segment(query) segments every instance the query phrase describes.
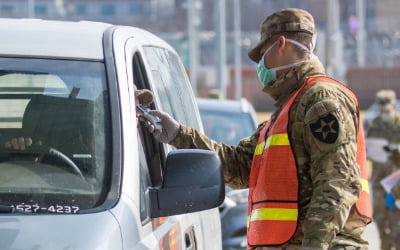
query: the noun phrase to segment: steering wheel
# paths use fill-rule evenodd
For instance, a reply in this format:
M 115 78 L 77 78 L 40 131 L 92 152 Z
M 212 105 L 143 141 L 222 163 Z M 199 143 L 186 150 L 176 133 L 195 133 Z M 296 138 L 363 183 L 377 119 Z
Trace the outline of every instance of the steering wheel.
M 85 179 L 83 175 L 83 174 L 77 165 L 67 156 L 60 151 L 52 147 L 45 145 L 32 145 L 23 150 L 6 149 L 2 148 L 0 151 L 9 153 L 22 154 L 37 154 L 41 155 L 43 156 L 39 157 L 41 163 L 42 160 L 44 155 L 48 155 L 53 157 L 58 161 L 63 163 L 69 168 L 76 174 L 80 176 L 84 181 Z

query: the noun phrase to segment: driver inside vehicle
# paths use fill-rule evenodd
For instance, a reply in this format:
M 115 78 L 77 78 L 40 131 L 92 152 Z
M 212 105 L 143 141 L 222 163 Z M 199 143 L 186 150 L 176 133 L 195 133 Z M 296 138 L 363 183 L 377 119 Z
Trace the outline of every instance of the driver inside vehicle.
M 4 143 L 4 147 L 7 149 L 10 149 L 23 151 L 27 149 L 33 145 L 42 145 L 42 140 L 38 140 L 34 141 L 31 137 L 25 137 L 21 136 L 19 137 L 15 137 L 9 140 Z M 151 91 L 146 89 L 141 89 L 139 90 L 135 88 L 135 105 L 140 104 L 146 106 L 150 105 L 153 101 L 153 95 Z
M 21 137 L 17 137 L 19 138 L 13 138 L 9 141 L 5 142 L 4 147 L 5 145 L 5 148 L 9 149 L 11 148 L 17 150 L 24 150 L 32 145 L 32 138 L 28 137 L 27 138 Z M 39 146 L 41 142 L 42 141 L 38 141 Z
M 153 103 L 154 97 L 151 91 L 147 89 L 136 89 L 136 85 L 135 87 L 135 105 L 139 105 L 147 106 Z M 136 112 L 136 116 L 137 120 L 139 118 L 139 114 L 137 113 Z

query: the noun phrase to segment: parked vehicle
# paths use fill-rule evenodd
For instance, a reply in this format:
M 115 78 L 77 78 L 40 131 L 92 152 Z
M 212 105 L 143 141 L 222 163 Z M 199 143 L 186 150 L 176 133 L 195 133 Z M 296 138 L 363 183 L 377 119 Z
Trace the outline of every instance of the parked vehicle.
M 253 134 L 258 125 L 258 119 L 254 108 L 247 100 L 243 98 L 239 101 L 235 100 L 228 100 L 200 98 L 197 98 L 197 103 L 199 107 L 201 117 L 206 135 L 216 141 L 231 145 L 236 145 L 240 140 Z
M 245 99 L 239 101 L 235 100 L 207 99 L 198 97 L 197 101 L 206 135 L 217 142 L 221 142 L 226 144 L 235 145 L 242 139 L 252 135 L 258 126 L 258 121 L 256 113 L 253 106 Z M 247 229 L 246 221 L 247 219 L 247 205 L 248 189 L 233 190 L 226 186 L 226 194 L 224 202 L 220 207 L 222 231 L 223 250 L 233 250 L 246 249 L 247 243 L 246 237 Z
M 135 88 L 153 90 L 155 98 L 151 108 L 164 110 L 181 123 L 203 130 L 199 112 L 182 63 L 173 48 L 153 34 L 138 28 L 91 22 L 69 22 L 21 19 L 0 19 L 0 103 L 0 228 L 1 234 L 0 249 L 39 249 L 43 250 L 72 249 L 86 250 L 151 249 L 221 249 L 221 232 L 218 207 L 224 199 L 224 183 L 219 158 L 215 153 L 203 150 L 176 150 L 171 146 L 157 142 L 142 124 L 137 124 L 135 104 Z M 14 147 L 16 142 L 26 142 L 26 148 L 22 150 Z

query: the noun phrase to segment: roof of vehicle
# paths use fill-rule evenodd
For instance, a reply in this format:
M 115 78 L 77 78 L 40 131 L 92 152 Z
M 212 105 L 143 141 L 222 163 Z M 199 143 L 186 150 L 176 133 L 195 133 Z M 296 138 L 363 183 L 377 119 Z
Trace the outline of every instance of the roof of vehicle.
M 108 28 L 115 27 L 131 30 L 141 42 L 149 42 L 151 39 L 151 44 L 158 44 L 165 47 L 169 46 L 159 38 L 147 31 L 137 28 L 125 26 L 116 26 L 112 24 L 88 21 L 62 21 L 22 18 L 19 19 L 14 19 L 0 18 L 0 31 L 1 35 L 0 44 L 0 55 L 5 56 L 19 56 L 36 57 L 77 58 L 89 60 L 104 60 L 103 49 L 103 34 Z
M 257 127 L 258 120 L 256 112 L 252 104 L 247 101 L 247 99 L 243 98 L 240 100 L 218 99 L 206 98 L 197 98 L 197 103 L 200 110 L 201 111 L 226 112 L 239 113 L 246 113 L 250 114 Z
M 246 113 L 250 112 L 250 109 L 254 109 L 249 102 L 245 99 L 244 98 L 239 101 L 237 100 L 221 99 L 201 98 L 197 98 L 197 102 L 199 107 L 203 110 L 223 111 L 224 112 L 242 112 Z
M 103 54 L 102 39 L 104 30 L 112 25 L 103 23 L 87 22 L 50 21 L 38 19 L 0 19 L 0 31 L 1 35 L 0 44 L 0 55 L 20 56 L 65 57 L 65 58 L 76 57 L 92 59 L 103 59 Z

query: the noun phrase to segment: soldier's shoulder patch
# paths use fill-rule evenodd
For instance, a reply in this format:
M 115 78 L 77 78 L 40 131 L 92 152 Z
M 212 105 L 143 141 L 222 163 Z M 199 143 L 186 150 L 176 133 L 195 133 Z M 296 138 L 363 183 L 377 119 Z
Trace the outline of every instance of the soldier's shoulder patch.
M 319 118 L 319 120 L 314 123 L 309 124 L 312 133 L 315 138 L 322 142 L 327 143 L 333 143 L 337 140 L 339 133 L 339 123 L 336 117 L 332 114 L 328 114 L 328 115 Z

